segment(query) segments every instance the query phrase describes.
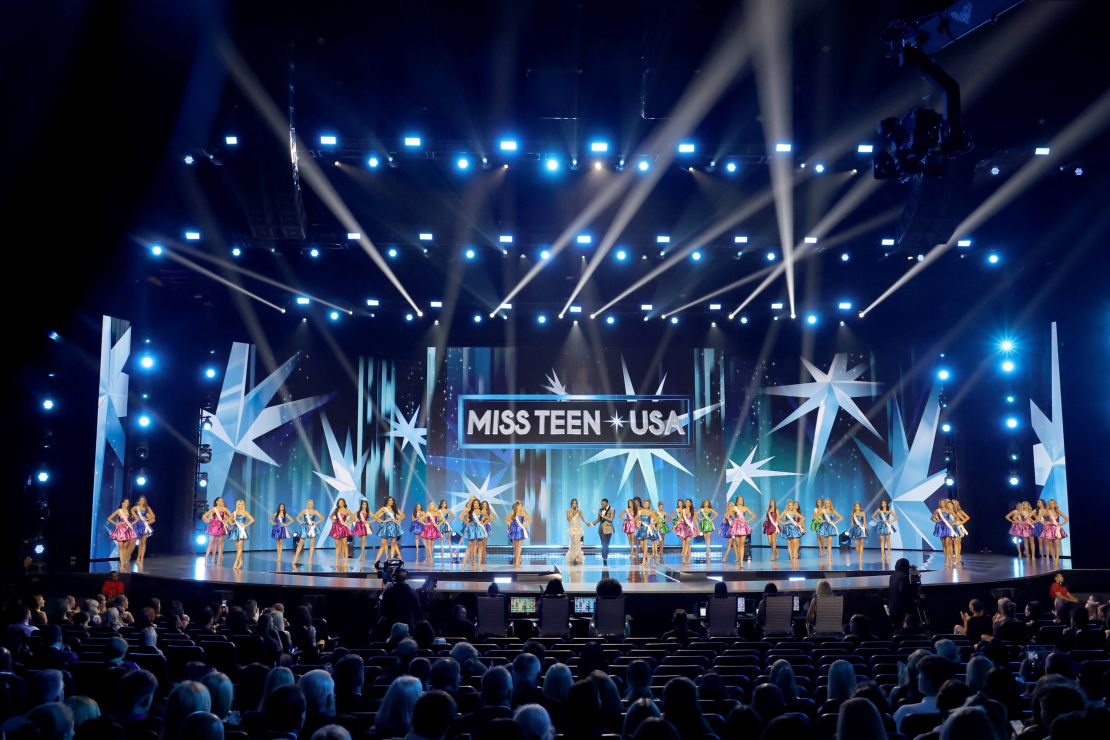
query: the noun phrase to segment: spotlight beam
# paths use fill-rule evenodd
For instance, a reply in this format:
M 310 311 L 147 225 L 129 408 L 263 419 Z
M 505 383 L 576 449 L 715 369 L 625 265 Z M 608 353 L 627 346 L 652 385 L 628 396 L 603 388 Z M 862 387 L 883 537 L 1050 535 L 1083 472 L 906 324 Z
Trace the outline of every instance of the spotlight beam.
M 275 304 L 223 277 L 179 254 L 173 249 L 166 247 L 165 256 L 176 263 L 188 268 L 225 286 L 230 290 L 240 293 L 282 313 L 286 313 L 286 309 Z
M 689 253 L 696 249 L 698 244 L 703 244 L 716 238 L 733 226 L 761 210 L 772 201 L 773 191 L 768 188 L 725 217 L 698 235 L 687 244 L 630 286 L 594 312 L 595 316 L 600 314 L 684 260 Z
M 862 318 L 941 257 L 954 246 L 958 238 L 974 230 L 1016 199 L 1048 172 L 1054 170 L 1076 150 L 1110 123 L 1110 91 L 1106 91 L 1050 142 L 1050 154 L 1046 156 L 1034 156 L 986 199 L 959 224 L 946 242 L 933 247 L 922 261 L 916 263 L 902 276 L 860 313 Z
M 309 156 L 297 160 L 299 171 L 321 200 L 348 232 L 360 233 L 359 244 L 372 261 L 419 316 L 423 314 L 374 244 L 364 235 L 364 231 L 317 163 Z M 217 42 L 217 50 L 233 80 L 273 131 L 276 137 L 283 143 L 287 142 L 291 128 L 242 57 L 226 35 L 221 35 Z M 308 151 L 298 139 L 295 145 Z
M 668 312 L 661 314 L 662 318 L 667 318 L 671 316 L 682 312 L 692 307 L 754 281 L 765 276 L 770 272 L 775 270 L 780 266 L 769 265 L 753 273 L 715 290 Z
M 205 260 L 227 270 L 233 271 L 295 295 L 303 295 L 320 304 L 343 312 L 349 315 L 354 315 L 354 310 L 327 301 L 312 294 L 301 291 L 291 286 L 241 266 L 233 262 L 222 259 L 183 245 L 177 245 L 175 249 L 192 257 Z
M 735 19 L 726 39 L 722 39 L 693 85 L 686 89 L 664 125 L 650 137 L 642 152 L 632 155 L 631 159 L 639 159 L 646 152 L 664 152 L 649 171 L 638 179 L 630 194 L 626 197 L 559 314 L 561 319 L 605 258 L 619 237 L 646 200 L 673 160 L 677 146 L 705 116 L 749 59 L 749 47 L 744 26 Z
M 792 141 L 790 122 L 792 104 L 791 73 L 791 58 L 785 47 L 789 29 L 788 4 L 765 0 L 748 6 L 751 12 L 748 25 L 755 40 L 754 69 L 765 143 Z M 777 223 L 783 254 L 783 265 L 786 277 L 788 299 L 791 316 L 795 315 L 794 261 L 794 225 L 793 190 L 791 185 L 792 157 L 775 154 L 770 160 L 770 176 L 774 198 Z

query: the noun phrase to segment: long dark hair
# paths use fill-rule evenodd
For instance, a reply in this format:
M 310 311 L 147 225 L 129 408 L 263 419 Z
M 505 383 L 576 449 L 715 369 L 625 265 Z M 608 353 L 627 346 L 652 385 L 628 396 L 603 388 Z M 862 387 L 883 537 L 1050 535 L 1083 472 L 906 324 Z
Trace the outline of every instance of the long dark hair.
M 345 499 L 341 497 L 337 499 L 334 509 L 332 513 L 329 518 L 334 520 L 337 516 L 340 509 L 340 502 L 344 503 L 343 504 L 343 508 L 347 508 Z
M 390 496 L 385 500 L 384 506 L 390 508 L 393 513 L 395 517 L 399 514 L 399 510 L 396 504 L 394 497 Z
M 473 515 L 475 507 L 477 506 L 479 514 L 481 514 L 481 503 L 477 498 L 473 498 L 467 510 L 465 515 L 469 523 L 474 523 L 474 519 Z
M 370 513 L 368 500 L 363 499 L 360 504 L 358 511 L 361 514 L 364 510 L 368 514 Z
M 281 517 L 283 518 L 288 516 L 285 504 L 280 502 L 275 513 L 275 518 Z

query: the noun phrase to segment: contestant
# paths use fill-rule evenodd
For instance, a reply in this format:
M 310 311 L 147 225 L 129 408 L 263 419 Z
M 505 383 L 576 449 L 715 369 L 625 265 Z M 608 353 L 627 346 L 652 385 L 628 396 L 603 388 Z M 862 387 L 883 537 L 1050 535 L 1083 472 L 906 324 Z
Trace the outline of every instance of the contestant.
M 637 509 L 638 524 L 636 538 L 640 544 L 642 556 L 641 561 L 641 566 L 646 566 L 649 559 L 649 544 L 652 544 L 652 554 L 654 550 L 654 543 L 658 540 L 659 536 L 656 526 L 656 515 L 653 509 L 645 505 Z M 651 559 L 654 563 L 654 553 Z M 634 503 L 639 500 L 634 499 Z
M 712 507 L 708 500 L 704 499 L 698 512 L 698 529 L 702 536 L 705 544 L 706 561 L 707 565 L 711 560 L 711 545 L 712 535 L 715 529 L 714 521 L 719 514 Z
M 246 511 L 244 499 L 237 499 L 230 535 L 236 546 L 236 558 L 233 564 L 233 570 L 243 569 L 243 545 L 249 538 L 249 533 L 247 528 L 255 522 L 254 517 Z
M 726 562 L 730 552 L 734 551 L 735 543 L 735 539 L 732 535 L 732 531 L 734 522 L 734 510 L 733 503 L 726 499 L 724 513 L 721 515 L 717 533 L 726 544 L 726 549 L 723 553 L 721 563 Z
M 129 563 L 136 538 L 136 534 L 132 524 L 130 500 L 125 498 L 121 502 L 119 507 L 107 517 L 107 521 L 113 528 L 109 538 L 117 542 L 120 562 L 120 570 L 124 571 Z
M 691 559 L 691 539 L 697 534 L 694 527 L 695 517 L 691 499 L 684 502 L 680 500 L 679 504 L 678 515 L 674 529 L 682 544 L 681 562 L 688 563 Z
M 441 520 L 438 507 L 432 504 L 423 515 L 423 523 L 422 528 L 418 542 L 422 540 L 427 556 L 427 561 L 430 566 L 434 564 L 435 545 L 437 541 L 441 541 L 440 549 L 443 550 L 442 539 L 443 536 L 440 528 Z
M 838 524 L 843 521 L 844 517 L 836 511 L 831 499 L 827 499 L 823 501 L 822 515 L 822 519 L 819 529 L 819 535 L 823 535 L 825 542 L 825 552 L 831 562 L 833 548 L 835 541 L 839 536 Z
M 335 508 L 329 517 L 331 524 L 329 533 L 335 544 L 335 551 L 337 562 L 341 561 L 346 562 L 349 557 L 349 538 L 353 535 L 350 524 L 354 518 L 347 506 L 345 499 L 341 497 L 337 500 Z
M 615 515 L 615 510 L 611 507 L 608 499 L 603 497 L 596 519 L 588 523 L 591 525 L 599 525 L 599 538 L 601 545 L 601 552 L 603 561 L 603 565 L 607 566 L 610 543 L 614 530 L 613 522 Z
M 447 499 L 442 499 L 439 503 L 438 509 L 440 520 L 439 528 L 442 536 L 450 552 L 450 556 L 452 563 L 456 562 L 455 543 L 454 539 L 455 533 L 449 522 L 456 517 L 455 516 L 448 503 Z M 441 544 L 441 556 L 443 547 Z
M 777 508 L 777 502 L 772 498 L 768 504 L 765 514 L 765 520 L 763 524 L 762 529 L 769 542 L 771 549 L 771 561 L 776 560 L 778 556 L 777 543 L 777 536 L 781 533 L 779 521 L 779 514 Z
M 313 499 L 307 499 L 305 508 L 295 518 L 300 527 L 300 536 L 292 562 L 293 567 L 296 567 L 306 539 L 309 543 L 310 549 L 308 564 L 311 565 L 314 554 L 316 538 L 319 534 L 319 525 L 323 520 L 323 514 L 315 509 Z
M 622 532 L 626 535 L 629 549 L 629 555 L 630 563 L 633 556 L 635 546 L 636 520 L 636 513 L 633 500 L 629 498 L 626 508 L 622 513 L 622 522 L 621 526 Z
M 1060 558 L 1061 546 L 1061 540 L 1069 536 L 1063 527 L 1070 521 L 1069 517 L 1059 510 L 1057 501 L 1051 498 L 1047 507 L 1047 516 L 1044 529 L 1044 538 L 1049 547 L 1049 557 L 1054 563 L 1054 567 L 1058 567 Z
M 570 503 L 570 507 L 566 512 L 569 540 L 566 560 L 569 565 L 581 565 L 584 561 L 582 546 L 583 534 L 583 522 L 589 527 L 589 523 L 585 520 L 579 507 L 578 501 L 575 497 Z
M 528 532 L 527 527 L 531 521 L 531 517 L 524 509 L 521 501 L 515 500 L 505 521 L 508 525 L 508 538 L 512 545 L 514 554 L 513 564 L 517 566 L 521 565 L 524 540 L 528 538 Z
M 942 499 L 939 503 L 937 509 L 932 513 L 931 520 L 935 522 L 934 531 L 934 536 L 941 539 L 943 548 L 945 563 L 946 566 L 950 563 L 952 555 L 952 541 L 953 533 L 949 524 L 949 520 L 946 509 L 947 499 Z
M 1044 499 L 1037 499 L 1035 506 L 1035 511 L 1033 519 L 1033 535 L 1039 548 L 1040 555 L 1042 559 L 1047 557 L 1048 553 L 1044 536 L 1044 526 L 1048 519 L 1048 512 Z
M 419 563 L 422 543 L 422 538 L 425 521 L 425 511 L 420 503 L 416 503 L 411 513 L 409 530 L 413 537 L 416 560 Z
M 782 534 L 787 539 L 789 556 L 792 568 L 797 570 L 800 548 L 800 539 L 805 533 L 805 522 L 797 501 L 789 501 L 780 521 Z
M 484 543 L 488 538 L 488 533 L 484 525 L 480 502 L 476 498 L 471 500 L 471 504 L 463 515 L 464 526 L 462 534 L 467 543 L 463 564 L 464 569 L 468 564 L 476 567 L 480 562 L 480 543 Z
M 139 567 L 143 566 L 148 537 L 153 534 L 153 525 L 156 518 L 154 512 L 149 506 L 145 496 L 140 496 L 136 505 L 132 508 L 133 528 L 138 539 L 138 552 L 136 562 Z
M 1015 543 L 1017 552 L 1017 557 L 1023 557 L 1024 538 L 1021 533 L 1022 502 L 1018 502 L 1012 510 L 1006 514 L 1004 518 L 1010 525 L 1008 533 L 1013 539 Z
M 373 514 L 370 512 L 368 500 L 363 499 L 360 503 L 359 508 L 355 515 L 355 521 L 351 531 L 351 536 L 358 538 L 360 545 L 360 562 L 365 562 L 366 542 L 367 537 L 371 534 L 370 523 Z
M 899 517 L 891 510 L 887 499 L 882 499 L 877 510 L 873 513 L 871 518 L 876 522 L 876 530 L 879 534 L 881 553 L 881 562 L 885 561 L 889 562 L 891 558 L 891 549 L 890 538 L 891 534 L 897 532 L 894 523 Z
M 276 563 L 280 564 L 282 558 L 284 541 L 291 538 L 289 525 L 293 523 L 293 519 L 287 513 L 285 503 L 279 503 L 276 513 L 271 518 L 271 537 L 275 541 L 277 550 Z
M 1018 528 L 1020 533 L 1018 536 L 1022 538 L 1025 546 L 1025 553 L 1027 558 L 1031 558 L 1035 557 L 1034 547 L 1033 526 L 1032 528 L 1034 512 L 1030 503 L 1024 501 L 1019 504 L 1019 516 L 1018 520 L 1019 524 Z
M 401 559 L 401 551 L 398 543 L 402 533 L 400 524 L 405 515 L 398 509 L 394 498 L 391 496 L 386 499 L 385 503 L 373 516 L 374 521 L 380 524 L 378 532 L 381 542 L 376 558 L 376 562 L 381 563 L 384 554 L 389 558 Z
M 824 544 L 825 540 L 820 528 L 824 521 L 824 503 L 823 499 L 816 499 L 810 524 L 810 530 L 817 536 L 819 547 L 819 558 L 824 558 Z M 799 513 L 801 513 L 800 506 Z
M 212 559 L 212 565 L 216 565 L 217 561 L 222 564 L 224 540 L 229 531 L 229 523 L 231 519 L 231 513 L 226 506 L 222 497 L 217 497 L 212 507 L 202 516 L 202 520 L 207 524 L 206 531 L 208 538 L 208 546 L 206 550 L 205 563 L 208 564 L 210 556 Z
M 857 501 L 854 505 L 850 515 L 849 537 L 851 538 L 857 552 L 859 568 L 863 566 L 863 553 L 866 540 L 868 535 L 867 524 L 867 517 L 860 502 Z
M 661 498 L 658 502 L 656 511 L 657 521 L 657 530 L 659 534 L 657 560 L 662 563 L 665 553 L 665 536 L 672 531 L 669 521 L 668 514 Z
M 488 501 L 482 501 L 480 505 L 484 523 L 487 534 L 487 538 L 483 540 L 479 543 L 479 547 L 482 565 L 487 562 L 487 547 L 489 540 L 492 536 L 492 527 L 497 518 L 496 512 Z
M 953 541 L 954 551 L 955 565 L 962 566 L 962 540 L 968 535 L 968 531 L 965 525 L 970 520 L 970 516 L 962 509 L 957 498 L 950 501 L 954 533 Z
M 750 522 L 755 520 L 756 516 L 746 505 L 743 496 L 737 496 L 733 504 L 733 522 L 730 534 L 735 543 L 735 551 L 738 557 L 738 561 L 742 568 L 744 564 L 747 541 L 752 532 Z

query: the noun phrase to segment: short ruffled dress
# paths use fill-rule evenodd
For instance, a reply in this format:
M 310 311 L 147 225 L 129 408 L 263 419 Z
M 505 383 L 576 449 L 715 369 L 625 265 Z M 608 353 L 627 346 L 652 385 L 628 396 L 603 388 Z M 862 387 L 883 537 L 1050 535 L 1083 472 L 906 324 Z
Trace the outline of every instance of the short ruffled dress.
M 339 516 L 336 516 L 333 520 L 329 533 L 330 537 L 335 540 L 348 538 L 352 534 L 351 530 Z
M 386 539 L 393 539 L 400 538 L 402 533 L 401 528 L 398 522 L 391 518 L 381 523 L 378 533 L 379 537 Z
M 684 517 L 680 517 L 676 522 L 674 527 L 674 531 L 677 536 L 683 539 L 688 539 L 696 535 L 696 533 L 691 525 Z
M 811 521 L 811 525 L 810 530 L 819 535 L 823 536 L 820 531 L 821 525 L 825 523 L 824 518 L 815 516 Z
M 527 535 L 526 531 L 523 525 L 523 521 L 522 517 L 517 516 L 509 523 L 508 530 L 508 539 L 513 542 L 520 541 L 526 539 Z
M 720 537 L 727 538 L 732 537 L 733 517 L 722 517 L 718 527 L 717 533 Z
M 648 516 L 640 516 L 641 522 L 637 528 L 636 533 L 636 539 L 639 541 L 654 541 L 660 538 L 658 531 L 651 524 L 651 518 Z
M 715 527 L 711 518 L 707 515 L 703 514 L 699 514 L 698 530 L 703 534 L 713 533 Z
M 223 518 L 218 512 L 210 518 L 205 531 L 207 535 L 218 537 L 227 536 L 228 530 Z
M 731 529 L 730 536 L 735 537 L 745 536 L 750 536 L 752 532 L 752 529 L 749 523 L 745 520 L 743 516 L 735 517 Z
M 114 527 L 109 537 L 114 541 L 121 542 L 130 541 L 136 539 L 136 533 L 132 526 L 121 521 Z
M 363 513 L 356 516 L 356 521 L 354 525 L 351 529 L 351 535 L 360 537 L 370 535 L 370 530 L 368 520 Z
M 147 523 L 145 511 L 140 511 L 139 515 L 133 523 L 133 530 L 137 538 L 148 537 L 153 534 L 153 527 Z
M 943 520 L 935 523 L 933 535 L 939 538 L 950 538 L 954 536 L 952 530 L 946 521 Z
M 822 519 L 815 528 L 819 536 L 826 537 L 833 537 L 839 535 L 836 526 L 826 520 Z
M 867 537 L 867 533 L 863 527 L 857 523 L 853 523 L 848 531 L 849 537 L 853 539 L 864 539 Z
M 891 534 L 891 528 L 890 524 L 885 517 L 880 516 L 875 525 L 876 532 L 881 536 L 887 536 Z
M 488 533 L 484 525 L 480 522 L 469 521 L 463 528 L 463 537 L 468 540 L 483 540 L 488 538 Z
M 411 521 L 409 527 L 410 533 L 417 537 L 421 537 L 424 529 L 424 523 L 419 519 L 414 516 Z
M 786 539 L 800 539 L 802 536 L 801 528 L 791 520 L 788 520 L 784 523 L 780 523 L 780 528 L 783 535 Z
M 671 532 L 671 529 L 664 514 L 660 516 L 660 521 L 657 528 L 658 534 L 662 537 Z
M 1026 520 L 1020 520 L 1017 522 L 1013 523 L 1009 531 L 1009 535 L 1021 538 L 1029 538 L 1033 536 L 1033 528 Z
M 1047 540 L 1061 540 L 1068 537 L 1066 530 L 1056 522 L 1050 522 L 1044 524 L 1044 532 L 1043 537 Z
M 436 540 L 441 539 L 443 535 L 439 527 L 433 521 L 429 521 L 423 524 L 420 535 L 421 538 L 427 540 Z
M 762 530 L 765 535 L 775 534 L 776 532 L 775 524 L 768 518 L 766 518 L 762 526 Z
M 319 520 L 314 518 L 310 515 L 306 515 L 306 523 L 301 524 L 300 528 L 300 532 L 302 539 L 315 539 L 319 534 L 319 530 L 318 528 Z
M 1038 538 L 1045 537 L 1044 532 L 1047 526 L 1040 517 L 1032 526 L 1032 536 Z
M 247 527 L 247 518 L 242 515 L 236 515 L 234 520 L 235 522 L 230 529 L 230 539 L 233 541 L 246 541 L 250 539 Z
M 634 519 L 625 514 L 621 526 L 621 531 L 626 534 L 634 534 L 636 530 L 636 525 Z
M 275 540 L 281 540 L 290 539 L 292 535 L 291 534 L 288 526 L 282 518 L 274 517 L 272 521 L 271 538 Z

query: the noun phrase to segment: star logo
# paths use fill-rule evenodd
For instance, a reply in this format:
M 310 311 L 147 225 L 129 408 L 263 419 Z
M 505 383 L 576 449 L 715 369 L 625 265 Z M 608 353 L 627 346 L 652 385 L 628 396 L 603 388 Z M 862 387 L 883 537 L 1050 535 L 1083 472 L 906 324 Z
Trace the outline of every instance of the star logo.
M 607 422 L 615 429 L 619 429 L 624 426 L 625 422 L 619 413 L 614 413 Z
M 773 460 L 773 456 L 759 461 L 753 461 L 757 448 L 753 447 L 746 459 L 741 465 L 729 459 L 729 466 L 725 477 L 729 487 L 726 498 L 731 499 L 736 490 L 745 483 L 749 485 L 758 493 L 763 493 L 754 480 L 758 478 L 788 476 L 796 476 L 798 473 L 768 470 L 763 470 L 761 467 Z
M 547 385 L 543 386 L 544 389 L 556 395 L 568 395 L 568 391 L 558 377 L 554 369 L 552 369 L 551 374 L 545 378 L 548 382 Z
M 486 501 L 492 506 L 500 505 L 509 506 L 511 502 L 502 498 L 500 494 L 513 488 L 515 481 L 490 487 L 490 474 L 486 476 L 480 486 L 464 474 L 462 478 L 467 492 L 450 492 L 451 496 L 458 501 L 450 508 L 457 514 L 461 513 L 467 501 L 476 498 L 481 501 Z
M 403 453 L 405 447 L 411 445 L 421 460 L 426 462 L 422 447 L 427 445 L 426 437 L 427 433 L 427 427 L 416 427 L 417 420 L 422 407 L 418 407 L 410 419 L 406 419 L 402 413 L 398 421 L 396 414 L 389 421 L 391 429 L 386 436 L 402 439 L 401 449 Z
M 362 496 L 362 477 L 367 461 L 367 453 L 364 452 L 355 460 L 350 432 L 346 436 L 345 445 L 342 449 L 325 414 L 321 418 L 333 474 L 328 476 L 321 472 L 314 471 L 317 476 L 341 494 Z

